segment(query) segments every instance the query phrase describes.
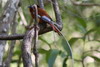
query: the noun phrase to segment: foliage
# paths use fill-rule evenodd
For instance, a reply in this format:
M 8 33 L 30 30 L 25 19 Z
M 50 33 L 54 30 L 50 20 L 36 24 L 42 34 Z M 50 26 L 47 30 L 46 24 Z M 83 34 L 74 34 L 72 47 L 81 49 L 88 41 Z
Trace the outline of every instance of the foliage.
M 58 0 L 60 7 L 62 17 L 63 25 L 64 26 L 62 32 L 64 36 L 69 42 L 70 46 L 71 46 L 74 59 L 74 67 L 81 67 L 83 66 L 83 62 L 81 61 L 85 61 L 84 62 L 85 67 L 91 67 L 95 66 L 96 67 L 100 65 L 100 64 L 95 65 L 95 63 L 100 62 L 100 10 L 98 6 L 90 6 L 92 7 L 84 6 L 76 6 L 71 3 L 67 0 L 65 0 L 69 2 L 65 2 L 62 0 Z M 64 40 L 58 36 L 56 35 L 58 34 L 52 34 L 52 32 L 44 34 L 40 36 L 39 37 L 39 44 L 38 49 L 40 57 L 39 64 L 40 67 L 71 67 L 71 63 L 69 57 L 70 56 L 72 56 L 70 51 L 68 51 L 68 47 L 64 46 L 66 45 Z M 21 44 L 22 41 L 16 41 L 16 45 L 14 50 L 14 54 L 12 60 L 11 67 L 16 66 L 17 63 L 18 65 L 19 59 L 22 67 L 22 61 L 20 59 L 21 52 L 20 48 Z M 27 22 L 30 22 L 30 19 L 31 17 L 28 9 L 27 6 L 30 5 L 29 1 L 32 3 L 30 4 L 36 3 L 31 0 L 22 0 L 22 4 L 21 5 L 23 12 L 23 13 L 25 17 Z M 25 33 L 25 30 L 21 30 L 25 28 L 24 27 L 21 23 L 22 21 L 21 17 L 18 14 L 17 16 L 17 33 Z M 53 6 L 52 8 L 49 2 L 45 1 L 45 6 L 46 10 L 53 19 L 55 19 L 54 17 Z M 89 3 L 99 3 L 100 1 L 98 0 L 93 0 L 95 1 L 89 0 L 85 0 Z M 79 2 L 83 2 L 83 0 L 78 0 Z M 9 50 L 6 50 L 6 54 L 7 52 Z M 0 11 L 1 13 L 1 9 L 0 7 Z M 92 59 L 93 61 L 90 60 Z M 9 42 L 8 44 L 10 44 Z M 91 58 L 88 58 L 89 57 Z

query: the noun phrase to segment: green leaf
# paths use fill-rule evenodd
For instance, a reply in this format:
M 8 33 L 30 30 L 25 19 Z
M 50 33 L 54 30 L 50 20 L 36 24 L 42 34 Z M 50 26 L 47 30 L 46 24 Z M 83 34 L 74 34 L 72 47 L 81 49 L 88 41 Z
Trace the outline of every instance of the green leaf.
M 72 47 L 72 43 L 73 45 L 78 39 L 82 39 L 78 37 L 77 38 L 73 37 L 75 38 L 71 38 L 69 41 L 69 42 Z
M 14 53 L 14 55 L 20 55 L 21 54 L 21 50 L 16 50 Z
M 90 17 L 95 23 L 97 27 L 100 27 L 100 13 L 96 12 L 98 13 L 93 13 Z
M 63 62 L 63 67 L 67 67 L 66 61 L 68 60 L 68 57 L 66 57 Z
M 18 17 L 18 22 L 22 21 L 21 20 L 21 17 Z
M 66 57 L 66 53 L 64 51 L 60 51 L 59 54 L 62 58 Z
M 92 32 L 96 31 L 96 29 L 94 28 L 92 29 L 91 29 L 85 33 L 85 36 L 91 33 Z
M 69 43 L 65 38 L 63 34 L 61 34 L 63 35 L 59 38 L 62 39 L 62 43 L 61 41 L 63 49 L 67 52 L 68 56 L 70 56 L 70 57 L 72 61 L 71 60 L 72 64 L 72 67 L 74 65 L 74 61 L 72 53 L 72 51 L 71 47 Z
M 46 42 L 48 41 L 46 40 L 41 37 L 38 38 L 45 43 L 51 48 L 51 47 L 50 43 Z
M 62 40 L 62 42 L 61 42 L 64 49 L 67 53 L 69 57 L 70 55 L 71 59 L 73 59 L 72 52 L 72 50 L 69 43 L 65 38 L 64 36 L 61 36 L 60 40 L 61 38 Z
M 79 24 L 77 24 L 77 25 L 81 32 L 85 34 L 87 31 L 85 27 Z
M 38 49 L 39 53 L 44 54 L 46 54 L 50 51 L 48 50 L 42 49 Z
M 51 52 L 51 51 L 50 49 L 46 54 L 46 61 L 47 63 L 50 56 Z
M 45 57 L 47 63 L 51 52 L 51 50 L 47 50 L 40 48 L 42 49 L 38 49 L 39 53 L 47 55 L 46 56 L 46 59 Z
M 85 28 L 86 28 L 86 22 L 83 18 L 77 17 L 76 20 L 77 18 L 77 22 L 78 20 L 80 24 Z
M 53 49 L 50 51 L 50 55 L 48 59 L 48 65 L 49 67 L 53 67 L 53 66 L 58 54 L 59 54 L 59 50 L 55 49 Z
M 99 58 L 95 56 L 89 56 L 91 57 L 95 60 L 99 62 L 100 62 L 100 58 Z

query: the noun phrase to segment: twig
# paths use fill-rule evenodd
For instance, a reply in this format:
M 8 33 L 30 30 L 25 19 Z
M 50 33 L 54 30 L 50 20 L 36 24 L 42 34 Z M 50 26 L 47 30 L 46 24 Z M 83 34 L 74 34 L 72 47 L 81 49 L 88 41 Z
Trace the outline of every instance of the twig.
M 22 22 L 22 24 L 26 27 L 27 26 L 27 22 L 24 16 L 23 11 L 21 7 L 19 7 L 18 12 L 21 18 Z
M 75 2 L 71 0 L 72 4 L 76 6 L 100 6 L 100 4 L 92 3 L 85 3 Z
M 19 40 L 24 38 L 25 34 L 15 34 L 11 35 L 0 35 L 0 40 Z M 38 35 L 41 35 L 48 32 L 52 31 L 52 28 L 48 26 L 48 27 L 44 29 L 44 26 L 40 25 L 39 27 L 40 29 Z
M 19 55 L 17 65 L 17 67 L 20 67 L 21 61 L 21 55 Z
M 82 67 L 85 67 L 84 61 L 84 57 L 82 60 Z
M 0 40 L 19 40 L 24 38 L 25 34 L 15 34 L 11 35 L 0 35 Z M 41 27 L 41 29 L 38 34 L 41 35 L 50 31 L 52 31 L 52 29 L 53 28 L 49 27 L 43 30 L 44 27 L 43 26 L 39 26 L 40 29 Z
M 37 7 L 38 6 L 34 5 L 35 9 L 35 18 L 34 31 L 35 31 L 34 34 L 34 43 L 33 52 L 35 56 L 35 67 L 38 67 L 38 53 L 37 48 L 38 36 L 39 29 L 38 24 L 38 14 Z
M 55 14 L 56 18 L 56 22 L 57 24 L 56 25 L 60 31 L 62 30 L 63 26 L 61 16 L 58 4 L 57 0 L 52 0 L 52 2 Z
M 26 35 L 24 34 L 15 34 L 11 35 L 0 35 L 0 40 L 17 40 L 24 39 L 22 38 Z
M 34 31 L 35 29 L 34 38 L 34 43 L 33 52 L 35 56 L 35 67 L 38 67 L 38 54 L 37 47 L 38 35 L 38 30 L 39 32 L 38 26 L 35 26 Z

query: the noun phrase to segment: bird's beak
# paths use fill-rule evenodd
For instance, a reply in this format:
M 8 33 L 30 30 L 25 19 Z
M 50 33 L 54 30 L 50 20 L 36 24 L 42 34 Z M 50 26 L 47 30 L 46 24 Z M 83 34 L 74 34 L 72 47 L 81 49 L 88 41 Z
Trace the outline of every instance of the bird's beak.
M 29 8 L 33 7 L 31 6 L 31 5 L 27 7 Z

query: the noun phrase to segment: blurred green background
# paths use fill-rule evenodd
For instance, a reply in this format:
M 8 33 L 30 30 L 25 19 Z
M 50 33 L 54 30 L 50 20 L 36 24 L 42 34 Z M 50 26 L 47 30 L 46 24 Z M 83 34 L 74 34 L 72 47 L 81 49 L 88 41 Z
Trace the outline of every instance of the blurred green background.
M 70 0 L 58 0 L 59 5 L 61 13 L 63 24 L 63 28 L 62 32 L 64 36 L 69 42 L 71 46 L 74 60 L 74 67 L 100 67 L 100 6 L 77 6 L 72 4 Z M 53 32 L 50 32 L 39 36 L 38 46 L 39 56 L 39 67 L 71 67 L 72 63 L 71 64 L 71 59 L 69 59 L 69 53 L 65 51 L 68 50 L 64 45 L 66 45 L 62 39 L 57 34 Z M 14 50 L 14 53 L 12 58 L 11 67 L 18 67 L 18 64 L 20 64 L 20 67 L 23 67 L 22 63 L 21 54 L 21 50 L 22 40 L 17 40 L 16 43 Z M 27 7 L 31 4 L 37 3 L 34 1 L 36 0 L 21 0 L 21 6 L 19 10 L 19 12 L 22 10 L 22 13 L 25 18 L 26 22 L 29 23 L 31 18 L 31 16 Z M 55 22 L 55 19 L 56 21 L 54 12 L 51 1 L 49 0 L 44 0 L 44 5 L 45 9 Z M 17 33 L 21 34 L 25 33 L 25 28 L 22 24 L 23 22 L 21 17 L 19 13 L 18 13 L 17 14 L 16 20 L 17 22 Z M 72 0 L 79 3 L 96 3 L 100 4 L 100 0 Z M 4 6 L 6 2 L 6 0 L 1 0 L 0 3 L 0 16 L 2 15 Z M 5 48 L 5 53 L 4 60 L 6 59 L 8 51 L 9 51 L 9 47 L 11 42 L 9 41 L 8 40 L 7 45 Z M 32 53 L 33 61 L 34 64 L 34 57 Z M 10 35 L 10 32 L 9 33 Z

